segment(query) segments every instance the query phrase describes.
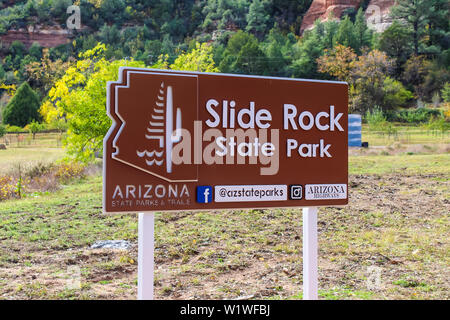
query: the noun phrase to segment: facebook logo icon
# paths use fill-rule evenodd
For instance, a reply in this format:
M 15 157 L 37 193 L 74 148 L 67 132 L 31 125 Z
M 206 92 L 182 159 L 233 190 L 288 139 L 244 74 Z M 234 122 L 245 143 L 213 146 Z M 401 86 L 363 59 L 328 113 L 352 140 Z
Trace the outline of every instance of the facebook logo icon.
M 197 202 L 200 203 L 208 203 L 212 202 L 212 187 L 210 186 L 197 186 Z

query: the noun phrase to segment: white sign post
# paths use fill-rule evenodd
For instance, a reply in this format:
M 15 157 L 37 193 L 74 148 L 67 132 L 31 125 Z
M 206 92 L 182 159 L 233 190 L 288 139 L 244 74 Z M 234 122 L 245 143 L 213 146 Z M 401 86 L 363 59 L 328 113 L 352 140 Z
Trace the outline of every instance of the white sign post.
M 138 300 L 153 300 L 154 294 L 154 213 L 139 213 L 138 230 Z M 303 300 L 318 300 L 318 256 L 317 207 L 303 208 Z
M 154 219 L 154 213 L 139 213 L 138 224 L 138 300 L 153 300 L 154 292 Z
M 317 224 L 317 214 L 318 210 L 317 207 L 310 207 L 306 208 L 303 208 L 303 300 L 318 300 L 318 247 Z

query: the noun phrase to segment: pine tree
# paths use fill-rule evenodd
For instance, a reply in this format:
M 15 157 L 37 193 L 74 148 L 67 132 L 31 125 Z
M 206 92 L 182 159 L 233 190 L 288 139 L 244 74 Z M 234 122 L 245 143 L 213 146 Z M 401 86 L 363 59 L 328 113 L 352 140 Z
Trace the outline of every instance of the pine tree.
M 38 111 L 40 104 L 38 95 L 32 89 L 27 82 L 24 82 L 17 90 L 14 96 L 4 109 L 3 114 L 3 122 L 6 124 L 18 126 L 23 127 L 34 120 L 40 121 L 40 116 Z
M 249 12 L 246 17 L 247 23 L 246 32 L 253 32 L 257 37 L 261 37 L 265 32 L 267 28 L 267 24 L 270 18 L 266 11 L 263 1 L 259 0 L 254 0 L 251 4 L 249 8 Z
M 394 19 L 398 19 L 403 22 L 411 29 L 412 33 L 413 42 L 415 55 L 418 55 L 420 50 L 420 43 L 422 38 L 426 31 L 426 28 L 429 22 L 430 10 L 432 7 L 432 1 L 428 0 L 397 0 L 397 5 L 392 8 L 391 14 Z
M 356 47 L 357 45 L 356 51 L 361 54 L 361 49 L 364 47 L 368 47 L 370 46 L 370 42 L 372 35 L 372 31 L 368 28 L 366 20 L 362 8 L 360 8 L 357 13 L 354 24 L 354 31 L 356 39 Z

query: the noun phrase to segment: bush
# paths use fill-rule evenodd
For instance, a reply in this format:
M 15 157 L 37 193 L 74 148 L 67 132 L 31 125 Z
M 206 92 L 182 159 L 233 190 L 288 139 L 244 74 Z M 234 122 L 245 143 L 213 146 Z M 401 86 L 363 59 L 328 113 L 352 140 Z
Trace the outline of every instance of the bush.
M 8 176 L 1 176 L 0 179 L 0 200 L 5 200 L 10 198 L 14 196 L 15 194 L 15 190 L 16 186 L 12 177 Z
M 4 136 L 6 134 L 7 130 L 6 131 L 6 126 L 5 126 L 2 124 L 0 124 L 0 138 Z
M 369 109 L 366 113 L 365 119 L 367 123 L 369 126 L 369 130 L 372 131 L 381 131 L 381 129 L 387 121 L 385 116 L 384 115 L 382 110 L 377 106 L 371 111 Z
M 77 162 L 65 162 L 67 163 L 62 163 L 55 167 L 55 177 L 60 181 L 63 183 L 66 183 L 72 180 L 76 179 L 83 178 L 85 174 L 84 173 L 85 166 Z
M 441 92 L 443 101 L 448 103 L 449 101 L 450 103 L 450 83 L 448 82 L 447 82 Z
M 6 131 L 12 133 L 17 133 L 27 131 L 21 127 L 12 125 L 7 125 L 6 127 Z
M 429 122 L 432 118 L 442 118 L 443 116 L 442 111 L 437 109 L 423 108 L 419 108 L 417 109 L 409 109 L 403 110 L 389 111 L 385 113 L 387 120 L 391 122 L 413 123 L 416 124 L 425 123 Z
M 439 118 L 432 118 L 425 124 L 423 126 L 426 130 L 435 131 L 440 131 L 443 133 L 449 130 L 450 130 L 450 123 L 444 120 L 446 119 L 442 117 Z

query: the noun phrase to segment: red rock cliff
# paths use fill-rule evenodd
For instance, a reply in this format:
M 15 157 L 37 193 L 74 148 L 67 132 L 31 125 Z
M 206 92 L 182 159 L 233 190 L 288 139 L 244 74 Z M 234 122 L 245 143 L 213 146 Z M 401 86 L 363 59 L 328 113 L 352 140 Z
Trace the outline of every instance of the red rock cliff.
M 358 9 L 363 0 L 314 0 L 303 19 L 300 32 L 313 28 L 315 20 L 319 19 L 326 22 L 331 12 L 334 17 L 339 19 L 345 9 L 352 8 Z M 392 22 L 389 16 L 390 9 L 394 4 L 396 0 L 371 0 L 367 8 L 365 15 L 369 26 L 378 32 L 384 31 Z
M 339 18 L 344 10 L 348 8 L 358 8 L 362 0 L 314 0 L 311 5 L 309 9 L 305 15 L 303 19 L 300 32 L 310 29 L 314 26 L 314 22 L 318 19 L 325 22 L 328 18 L 331 12 L 335 18 Z
M 71 32 L 66 29 L 62 29 L 58 27 L 47 27 L 44 29 L 39 29 L 38 27 L 34 27 L 30 26 L 28 29 L 10 30 L 5 34 L 0 37 L 1 42 L 9 46 L 12 42 L 16 40 L 21 41 L 28 48 L 35 42 L 39 43 L 42 47 L 55 47 L 59 45 L 64 44 L 70 41 Z

